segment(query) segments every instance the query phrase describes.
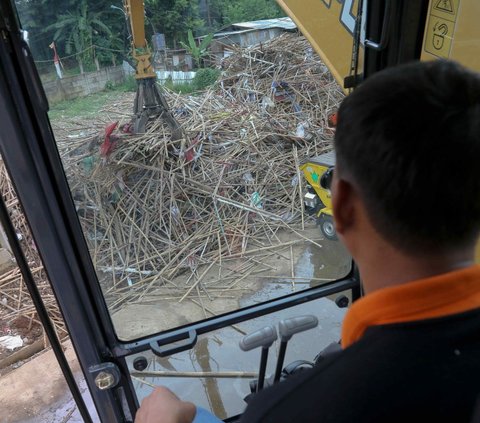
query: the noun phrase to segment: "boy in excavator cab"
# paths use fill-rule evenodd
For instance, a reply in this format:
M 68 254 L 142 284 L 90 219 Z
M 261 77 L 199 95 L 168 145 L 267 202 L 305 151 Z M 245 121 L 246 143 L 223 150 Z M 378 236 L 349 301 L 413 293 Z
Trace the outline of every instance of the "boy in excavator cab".
M 351 306 L 343 322 L 341 342 L 342 351 L 324 360 L 312 369 L 306 370 L 254 395 L 240 421 L 245 423 L 266 422 L 276 423 L 289 422 L 473 422 L 480 417 L 477 401 L 480 391 L 480 266 L 474 264 L 474 252 L 480 228 L 480 76 L 453 62 L 452 61 L 416 62 L 385 70 L 370 77 L 344 100 L 339 110 L 335 142 L 336 163 L 331 183 L 332 203 L 336 234 L 350 252 L 359 268 L 365 295 Z M 197 412 L 193 404 L 182 401 L 165 388 L 158 388 L 142 404 L 136 416 L 136 423 L 191 423 Z

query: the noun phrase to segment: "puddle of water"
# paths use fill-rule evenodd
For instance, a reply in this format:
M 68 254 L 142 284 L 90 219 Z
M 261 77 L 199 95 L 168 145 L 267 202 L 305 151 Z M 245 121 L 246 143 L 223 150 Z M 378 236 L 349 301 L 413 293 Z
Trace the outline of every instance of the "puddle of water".
M 26 420 L 22 420 L 23 423 L 81 423 L 84 421 L 69 390 L 65 397 L 54 404 L 51 404 L 48 409 L 36 415 L 34 418 Z M 83 374 L 79 373 L 75 377 L 86 406 L 94 423 L 100 423 L 100 420 L 97 414 L 94 403 L 84 379 Z
M 342 278 L 349 273 L 352 263 L 352 259 L 343 245 L 337 241 L 331 241 L 325 240 L 321 248 L 315 245 L 309 244 L 299 256 L 294 267 L 294 278 L 286 277 L 273 279 L 261 289 L 245 298 L 240 301 L 240 306 L 243 307 L 253 304 L 264 302 L 268 300 L 286 295 L 312 287 L 318 286 L 330 281 Z

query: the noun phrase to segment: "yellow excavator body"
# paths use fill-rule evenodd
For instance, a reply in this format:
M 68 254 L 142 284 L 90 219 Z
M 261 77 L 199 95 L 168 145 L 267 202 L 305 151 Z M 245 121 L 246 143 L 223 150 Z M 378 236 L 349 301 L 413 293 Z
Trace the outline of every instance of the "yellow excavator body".
M 308 184 L 308 188 L 314 190 L 318 197 L 315 207 L 318 211 L 315 213 L 318 217 L 323 213 L 333 216 L 331 198 L 331 193 L 329 189 L 321 186 L 321 178 L 329 169 L 334 167 L 335 160 L 333 152 L 329 152 L 309 159 L 303 164 L 300 167 Z
M 353 39 L 357 14 L 359 10 L 359 0 L 345 0 L 341 1 L 329 0 L 276 0 L 282 9 L 291 17 L 302 33 L 310 42 L 339 84 L 343 89 L 345 78 L 352 74 Z M 480 14 L 480 0 L 429 0 L 420 60 L 453 59 L 476 71 L 480 71 L 480 56 L 478 52 L 480 44 L 480 26 L 477 21 Z M 325 207 L 319 209 L 316 213 L 318 218 L 324 215 L 332 216 L 330 192 L 321 187 L 316 181 L 321 179 L 323 173 L 329 168 L 320 164 L 321 156 L 309 159 L 301 168 L 305 178 Z M 477 244 L 475 260 L 480 264 L 480 239 Z M 362 67 L 363 54 L 358 54 L 358 66 Z M 305 204 L 308 209 L 307 202 L 314 201 L 306 196 Z M 364 28 L 360 28 L 360 34 L 364 33 Z
M 334 0 L 277 0 L 277 2 L 296 24 L 302 33 L 309 41 L 320 57 L 342 88 L 344 84 L 344 78 L 351 73 L 353 36 L 355 28 L 355 17 L 358 6 L 358 0 L 353 1 L 345 0 L 341 2 Z
M 335 165 L 335 156 L 333 151 L 309 159 L 304 162 L 300 167 L 307 182 L 307 192 L 304 197 L 304 205 L 307 212 L 316 216 L 318 224 L 324 236 L 328 239 L 333 240 L 337 239 L 333 218 L 333 214 L 331 197 L 330 184 L 324 180 L 329 174 L 329 170 L 333 169 Z

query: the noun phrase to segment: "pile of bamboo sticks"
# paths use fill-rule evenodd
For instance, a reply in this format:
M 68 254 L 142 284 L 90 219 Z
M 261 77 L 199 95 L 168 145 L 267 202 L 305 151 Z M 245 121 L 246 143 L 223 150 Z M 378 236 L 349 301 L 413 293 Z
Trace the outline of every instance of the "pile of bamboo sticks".
M 75 139 L 60 139 L 59 145 L 80 218 L 97 272 L 111 310 L 116 311 L 126 303 L 147 302 L 158 296 L 182 301 L 187 297 L 214 297 L 215 290 L 234 289 L 235 280 L 228 282 L 228 260 L 248 256 L 254 251 L 272 254 L 272 248 L 285 246 L 278 236 L 282 230 L 304 239 L 303 186 L 299 165 L 306 158 L 331 149 L 332 130 L 327 123 L 328 115 L 336 110 L 343 96 L 340 89 L 305 39 L 295 34 L 285 34 L 265 44 L 237 51 L 224 61 L 222 77 L 214 87 L 198 95 L 183 95 L 165 92 L 169 104 L 184 133 L 182 140 L 172 140 L 168 126 L 160 118 L 150 122 L 146 134 L 133 136 L 118 132 L 113 153 L 106 158 L 99 153 L 102 136 L 89 135 Z M 106 108 L 104 121 L 94 123 L 103 128 L 112 121 L 130 119 L 131 97 Z M 220 275 L 214 284 L 202 281 L 204 275 L 218 266 Z M 263 257 L 258 255 L 256 267 Z
M 62 338 L 68 335 L 59 309 L 51 289 L 44 269 L 29 228 L 10 179 L 2 160 L 0 160 L 0 191 L 9 211 L 10 217 L 25 256 L 28 261 L 30 268 L 38 289 L 41 294 L 58 335 Z M 20 318 L 28 319 L 28 327 L 23 329 L 29 332 L 34 324 L 41 325 L 37 317 L 35 308 L 18 267 L 13 262 L 11 267 L 0 274 L 0 320 L 4 329 L 0 335 L 5 335 L 10 331 L 15 334 L 15 322 Z M 48 341 L 44 340 L 45 346 Z
M 216 314 L 218 309 L 205 301 L 225 301 L 241 297 L 245 288 L 242 282 L 255 276 L 267 280 L 274 271 L 270 260 L 273 254 L 291 260 L 291 280 L 295 280 L 293 265 L 293 247 L 306 240 L 302 197 L 305 189 L 298 165 L 305 159 L 331 149 L 333 130 L 327 124 L 329 114 L 336 110 L 344 94 L 304 38 L 295 34 L 284 34 L 264 44 L 248 48 L 239 48 L 222 64 L 222 75 L 215 86 L 202 93 L 186 95 L 165 91 L 166 98 L 183 131 L 183 139 L 173 141 L 168 127 L 160 118 L 150 122 L 144 135 L 128 135 L 117 130 L 114 151 L 106 156 L 100 154 L 104 128 L 112 122 L 127 123 L 131 118 L 133 95 L 126 94 L 122 100 L 108 106 L 94 119 L 74 119 L 61 123 L 53 122 L 58 145 L 88 246 L 108 305 L 113 313 L 127 304 L 146 304 L 162 300 L 181 302 L 187 299 L 201 307 L 206 318 Z M 6 171 L 0 161 L 0 187 L 37 282 L 59 335 L 65 335 L 66 331 L 33 240 Z M 25 316 L 36 323 L 36 314 L 18 269 L 0 275 L 0 297 L 7 299 L 0 304 L 0 320 L 9 321 L 18 316 Z

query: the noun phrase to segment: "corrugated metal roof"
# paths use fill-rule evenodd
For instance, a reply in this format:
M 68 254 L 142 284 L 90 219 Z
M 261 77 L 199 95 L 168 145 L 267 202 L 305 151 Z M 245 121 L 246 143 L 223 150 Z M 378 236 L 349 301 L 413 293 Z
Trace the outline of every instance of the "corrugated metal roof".
M 232 24 L 224 29 L 224 31 L 219 32 L 215 33 L 215 37 L 216 37 L 249 31 L 258 30 L 262 30 L 276 28 L 280 28 L 286 30 L 295 30 L 297 27 L 295 23 L 288 16 L 283 18 L 269 19 L 253 21 L 236 23 Z
M 223 31 L 215 33 L 214 36 L 215 39 L 246 33 L 254 31 L 271 29 L 278 28 L 285 30 L 295 30 L 297 27 L 295 23 L 288 17 L 283 18 L 269 19 L 246 22 L 236 23 L 229 26 Z M 207 36 L 202 36 L 197 38 L 200 40 Z
M 232 24 L 232 27 L 240 29 L 259 29 L 278 28 L 282 28 L 286 30 L 291 30 L 296 29 L 296 24 L 288 16 L 283 18 L 269 19 L 253 21 L 237 23 Z
M 219 38 L 226 37 L 231 35 L 235 35 L 250 32 L 254 30 L 252 29 L 245 29 L 243 30 L 238 30 L 223 32 L 218 32 L 214 34 L 214 38 Z M 202 36 L 198 38 L 201 39 L 205 37 L 206 36 Z

